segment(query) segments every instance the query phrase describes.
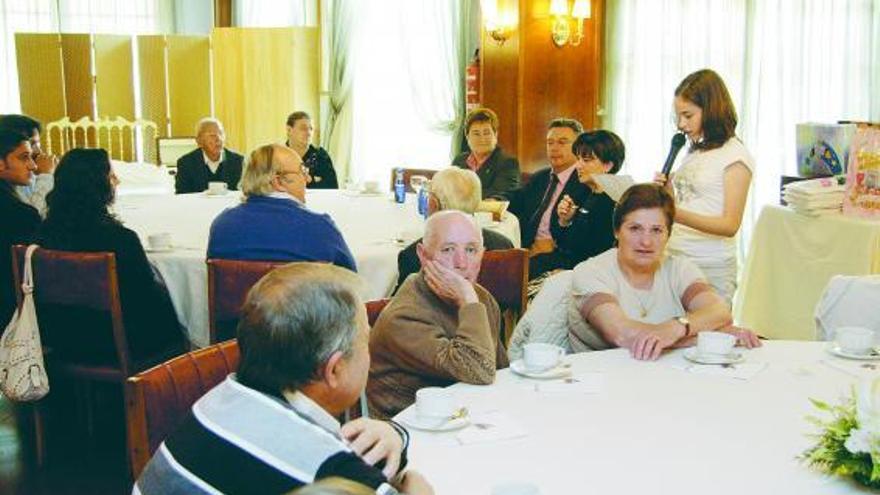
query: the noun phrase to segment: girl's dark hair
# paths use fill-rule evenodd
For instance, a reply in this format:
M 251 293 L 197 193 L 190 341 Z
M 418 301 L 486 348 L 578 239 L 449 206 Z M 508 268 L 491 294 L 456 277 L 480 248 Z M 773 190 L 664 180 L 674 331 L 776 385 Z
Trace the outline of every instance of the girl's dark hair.
M 600 129 L 598 130 L 581 133 L 572 144 L 572 152 L 579 157 L 590 153 L 603 162 L 610 162 L 612 166 L 608 173 L 615 174 L 619 171 L 625 158 L 625 146 L 621 138 L 614 133 L 610 131 Z
M 613 232 L 618 232 L 628 214 L 637 210 L 658 208 L 662 210 L 666 220 L 668 230 L 671 231 L 675 215 L 675 202 L 673 197 L 665 188 L 653 183 L 635 184 L 627 189 L 618 201 L 613 214 Z
M 54 187 L 47 197 L 48 212 L 42 231 L 57 243 L 63 243 L 67 240 L 82 238 L 82 229 L 105 223 L 119 223 L 108 210 L 115 196 L 109 177 L 111 166 L 108 154 L 104 149 L 78 149 L 70 151 L 63 156 L 54 174 Z
M 693 144 L 692 148 L 704 150 L 713 149 L 723 146 L 734 135 L 738 120 L 732 100 L 724 82 L 717 73 L 709 69 L 703 69 L 688 75 L 675 90 L 675 95 L 691 102 L 702 110 L 702 123 L 703 141 Z

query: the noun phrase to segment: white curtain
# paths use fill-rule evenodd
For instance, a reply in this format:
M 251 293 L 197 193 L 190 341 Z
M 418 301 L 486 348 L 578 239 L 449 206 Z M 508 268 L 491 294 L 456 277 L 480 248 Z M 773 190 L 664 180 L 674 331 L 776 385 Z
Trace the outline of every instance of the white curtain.
M 749 206 L 744 217 L 740 239 L 741 255 L 748 244 L 751 229 L 763 205 L 778 202 L 780 175 L 795 173 L 795 123 L 807 121 L 832 122 L 839 120 L 880 120 L 880 0 L 622 0 L 608 3 L 605 127 L 620 134 L 628 148 L 624 171 L 639 180 L 649 180 L 662 163 L 675 129 L 671 111 L 674 88 L 689 73 L 702 68 L 712 68 L 724 78 L 739 114 L 738 134 L 756 158 L 756 166 Z
M 322 62 L 322 77 L 325 87 L 322 87 L 321 106 L 321 142 L 332 158 L 339 178 L 344 182 L 350 175 L 349 166 L 351 162 L 353 113 L 352 95 L 354 70 L 352 46 L 358 24 L 355 19 L 357 11 L 349 0 L 322 0 L 322 48 L 327 55 Z
M 384 181 L 389 180 L 391 168 L 400 166 L 415 168 L 442 168 L 450 163 L 453 122 L 458 118 L 460 96 L 456 94 L 462 82 L 456 81 L 457 61 L 460 56 L 458 39 L 461 20 L 461 8 L 457 2 L 434 0 L 415 2 L 411 0 L 387 0 L 382 2 L 357 2 L 359 28 L 352 46 L 352 60 L 356 76 L 353 83 L 353 137 L 350 175 L 353 180 L 374 179 Z
M 17 113 L 21 111 L 19 95 L 18 73 L 17 69 L 15 43 L 15 32 L 53 32 L 57 30 L 57 17 L 56 2 L 52 0 L 0 0 L 0 57 L 0 110 L 0 114 L 11 113 Z
M 301 26 L 317 26 L 317 0 L 233 0 L 233 25 L 240 27 L 278 27 Z
M 59 26 L 61 32 L 120 34 L 149 34 L 173 31 L 173 3 L 169 0 L 58 0 Z
M 461 34 L 467 24 L 466 19 L 470 11 L 465 2 L 458 0 L 429 0 L 422 2 L 406 2 L 400 6 L 399 44 L 405 48 L 403 54 L 408 76 L 412 102 L 417 115 L 426 129 L 445 135 L 454 133 L 462 124 L 464 109 L 464 85 L 465 69 L 468 59 L 466 37 Z M 440 59 L 425 57 L 425 49 L 440 55 Z M 430 33 L 424 33 L 427 25 L 433 25 Z

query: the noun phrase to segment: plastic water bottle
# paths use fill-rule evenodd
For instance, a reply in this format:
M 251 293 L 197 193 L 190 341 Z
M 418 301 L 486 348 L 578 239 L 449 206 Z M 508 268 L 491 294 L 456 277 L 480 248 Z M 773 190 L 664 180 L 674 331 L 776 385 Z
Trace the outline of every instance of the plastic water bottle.
M 418 212 L 423 218 L 427 218 L 428 214 L 428 208 L 429 186 L 430 182 L 425 182 L 427 183 L 423 184 L 419 191 L 417 204 Z
M 406 192 L 404 180 L 404 172 L 402 168 L 397 168 L 395 174 L 394 190 L 395 196 L 395 201 L 401 204 L 405 203 L 406 197 Z

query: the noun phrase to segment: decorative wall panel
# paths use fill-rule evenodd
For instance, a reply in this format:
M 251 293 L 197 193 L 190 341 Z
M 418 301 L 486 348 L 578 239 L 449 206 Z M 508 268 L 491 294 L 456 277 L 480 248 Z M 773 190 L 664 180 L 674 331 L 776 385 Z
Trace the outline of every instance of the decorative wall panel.
M 94 35 L 94 49 L 95 77 L 97 108 L 97 115 L 103 119 L 119 116 L 129 120 L 134 120 L 134 101 L 132 37 L 122 35 Z M 134 160 L 134 145 L 126 140 L 126 151 L 123 155 L 126 160 Z
M 193 136 L 196 123 L 201 119 L 211 115 L 210 40 L 208 36 L 167 36 L 168 56 L 168 91 L 171 96 L 169 113 L 170 111 L 171 136 Z
M 67 107 L 67 116 L 73 121 L 86 117 L 94 118 L 94 81 L 91 64 L 92 56 L 92 40 L 90 34 L 61 34 L 61 42 L 64 73 L 64 88 Z
M 15 38 L 20 91 L 20 104 L 23 112 L 36 118 L 44 123 L 56 120 L 66 115 L 62 62 L 58 34 L 16 33 Z

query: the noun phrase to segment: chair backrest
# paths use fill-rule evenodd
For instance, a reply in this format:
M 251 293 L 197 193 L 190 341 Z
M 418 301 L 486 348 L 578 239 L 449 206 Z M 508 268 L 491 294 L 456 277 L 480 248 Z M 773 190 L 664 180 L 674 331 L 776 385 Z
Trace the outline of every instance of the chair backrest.
M 856 276 L 849 276 L 837 275 L 832 278 L 827 285 L 815 309 L 814 315 L 816 326 L 816 338 L 820 340 L 833 340 L 835 330 L 840 327 L 847 326 L 859 326 L 873 330 L 880 340 L 880 333 L 880 306 L 880 275 Z
M 209 307 L 209 342 L 214 343 L 235 337 L 236 330 L 242 307 L 248 292 L 263 276 L 273 269 L 287 263 L 279 261 L 251 261 L 216 259 L 207 259 L 208 273 Z
M 386 298 L 385 299 L 381 299 L 369 301 L 365 303 L 368 318 L 368 322 L 371 328 L 374 325 L 380 314 L 385 307 L 390 301 L 390 299 Z
M 429 181 L 437 171 L 432 169 L 403 168 L 403 178 L 406 192 L 415 192 L 410 184 L 410 178 L 415 175 L 425 176 Z M 396 169 L 392 169 L 391 174 L 390 188 L 393 192 L 396 178 Z
M 488 290 L 498 303 L 502 312 L 510 312 L 514 314 L 512 320 L 505 323 L 505 341 L 509 339 L 518 318 L 525 312 L 528 300 L 527 294 L 529 263 L 528 251 L 521 248 L 485 251 L 482 261 L 481 270 L 478 277 L 478 283 Z
M 202 395 L 225 379 L 227 375 L 237 369 L 240 357 L 237 341 L 231 340 L 179 356 L 129 378 L 126 384 L 126 409 L 129 451 L 132 473 L 135 480 L 162 441 L 176 429 L 188 415 L 191 407 Z
M 115 254 L 108 252 L 77 252 L 53 250 L 38 248 L 32 258 L 34 297 L 44 345 L 52 346 L 54 342 L 73 342 L 87 331 L 90 337 L 112 339 L 118 368 L 110 373 L 121 379 L 130 375 L 131 369 L 131 360 L 124 326 L 117 278 Z M 21 284 L 26 250 L 28 246 L 18 245 L 13 247 L 13 270 L 18 302 L 22 299 Z M 78 312 L 78 316 L 88 316 L 88 328 L 82 328 L 84 322 L 78 319 L 74 325 L 66 316 L 71 312 Z M 80 345 L 89 346 L 84 340 Z

